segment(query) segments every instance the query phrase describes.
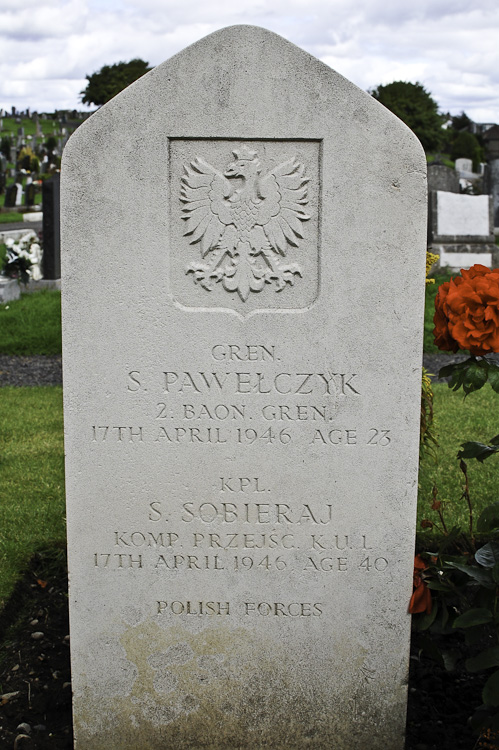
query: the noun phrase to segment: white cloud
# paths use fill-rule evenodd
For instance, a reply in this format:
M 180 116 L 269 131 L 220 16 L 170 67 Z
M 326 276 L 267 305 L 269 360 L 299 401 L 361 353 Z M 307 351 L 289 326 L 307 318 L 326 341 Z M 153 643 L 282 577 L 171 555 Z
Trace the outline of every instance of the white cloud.
M 86 83 L 85 76 L 107 64 L 140 57 L 156 65 L 203 36 L 223 26 L 241 23 L 260 25 L 284 36 L 318 57 L 364 89 L 395 80 L 419 81 L 429 90 L 444 111 L 459 112 L 463 110 L 479 121 L 499 121 L 499 46 L 497 42 L 499 7 L 496 0 L 475 0 L 473 6 L 466 0 L 420 0 L 409 5 L 396 0 L 362 0 L 353 6 L 349 0 L 242 0 L 231 4 L 193 0 L 23 0 L 0 0 L 0 106 L 9 109 L 12 103 L 21 108 L 50 109 L 80 106 L 78 95 Z

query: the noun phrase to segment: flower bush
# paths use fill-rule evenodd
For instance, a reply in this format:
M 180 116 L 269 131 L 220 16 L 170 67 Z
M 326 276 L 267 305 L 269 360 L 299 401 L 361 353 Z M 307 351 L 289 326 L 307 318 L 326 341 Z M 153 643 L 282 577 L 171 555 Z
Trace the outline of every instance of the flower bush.
M 21 237 L 17 242 L 10 238 L 5 241 L 7 249 L 6 259 L 3 272 L 8 278 L 18 278 L 20 282 L 26 284 L 31 280 L 37 281 L 42 278 L 41 266 L 42 250 L 39 240 L 35 232 L 31 231 Z
M 418 554 L 415 560 L 413 593 L 408 610 L 414 614 L 414 633 L 435 636 L 435 640 L 426 638 L 420 641 L 422 649 L 450 670 L 454 668 L 458 654 L 440 645 L 443 637 L 461 635 L 467 655 L 465 666 L 469 672 L 489 672 L 481 693 L 483 704 L 473 715 L 472 724 L 480 731 L 499 730 L 499 502 L 485 509 L 475 522 L 465 459 L 476 459 L 481 462 L 499 452 L 499 434 L 490 440 L 490 445 L 470 441 L 462 443 L 457 455 L 464 478 L 464 488 L 461 496 L 468 504 L 469 528 L 465 531 L 457 527 L 448 530 L 444 516 L 444 504 L 437 499 L 437 487 L 433 489 L 431 510 L 437 514 L 439 521 L 422 520 L 422 527 L 426 529 L 438 528 L 442 535 L 435 551 Z M 463 362 L 453 363 L 440 370 L 439 377 L 450 377 L 449 386 L 455 390 L 463 388 L 465 396 L 488 383 L 499 394 L 499 270 L 476 264 L 440 286 L 435 300 L 434 335 L 436 347 L 445 351 L 467 350 L 471 356 Z
M 472 355 L 483 356 L 493 352 L 499 352 L 499 268 L 491 270 L 484 266 L 477 264 L 468 270 L 462 270 L 461 275 L 441 285 L 438 291 L 435 302 L 436 311 L 434 319 L 435 327 L 434 331 L 435 343 L 439 349 L 447 351 L 469 350 Z

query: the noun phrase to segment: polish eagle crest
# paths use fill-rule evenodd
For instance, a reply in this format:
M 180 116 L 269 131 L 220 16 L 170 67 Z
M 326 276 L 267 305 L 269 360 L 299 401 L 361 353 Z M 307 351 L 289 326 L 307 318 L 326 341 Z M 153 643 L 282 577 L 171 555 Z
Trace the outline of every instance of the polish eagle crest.
M 308 200 L 308 179 L 303 165 L 294 157 L 277 165 L 264 174 L 258 152 L 244 145 L 231 152 L 235 158 L 222 173 L 199 156 L 184 166 L 185 173 L 181 179 L 182 218 L 185 222 L 184 233 L 191 245 L 198 244 L 203 261 L 190 263 L 185 273 L 193 275 L 194 281 L 210 292 L 219 281 L 228 292 L 236 292 L 244 303 L 252 292 L 260 292 L 267 283 L 280 291 L 303 275 L 300 265 L 283 261 L 290 247 L 297 248 L 304 235 L 303 224 L 311 218 L 305 210 Z

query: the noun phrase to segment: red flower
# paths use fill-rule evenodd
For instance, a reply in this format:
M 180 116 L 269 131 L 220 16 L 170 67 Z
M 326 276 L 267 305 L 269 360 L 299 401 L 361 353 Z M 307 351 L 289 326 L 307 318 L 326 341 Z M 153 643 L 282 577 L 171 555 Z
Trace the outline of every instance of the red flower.
M 429 567 L 420 555 L 416 555 L 414 565 L 413 585 L 414 589 L 409 605 L 409 614 L 422 613 L 430 614 L 432 610 L 432 602 L 431 593 L 426 584 L 422 578 L 422 572 Z
M 440 286 L 435 300 L 434 333 L 435 344 L 439 349 L 456 352 L 460 349 L 469 350 L 472 355 L 482 356 L 492 352 L 499 352 L 499 268 L 491 270 L 484 266 L 477 264 L 468 270 L 462 270 L 460 275 Z

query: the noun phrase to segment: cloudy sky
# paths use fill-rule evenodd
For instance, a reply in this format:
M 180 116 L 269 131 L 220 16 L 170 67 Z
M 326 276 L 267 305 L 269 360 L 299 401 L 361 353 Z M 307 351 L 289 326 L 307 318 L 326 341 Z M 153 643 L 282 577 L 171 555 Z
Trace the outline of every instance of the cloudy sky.
M 85 77 L 104 65 L 140 57 L 155 66 L 200 38 L 224 26 L 243 23 L 263 26 L 285 37 L 308 51 L 364 89 L 398 80 L 421 82 L 437 101 L 442 111 L 457 114 L 464 110 L 474 121 L 499 123 L 499 2 L 494 0 L 420 0 L 410 3 L 398 0 L 240 0 L 230 3 L 223 0 L 26 0 L 0 0 L 0 107 L 49 111 L 67 108 L 88 109 L 79 101 L 79 93 L 86 85 Z

